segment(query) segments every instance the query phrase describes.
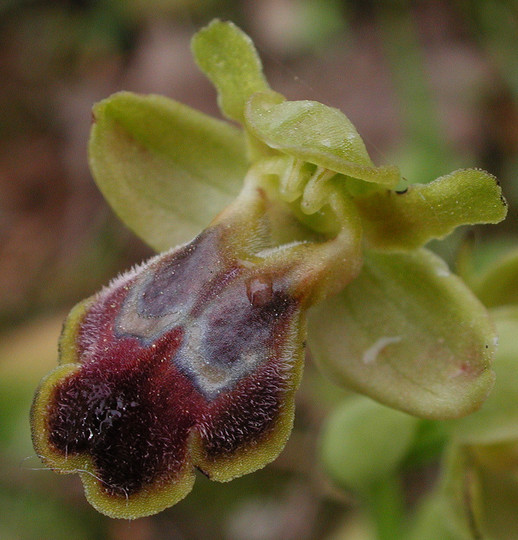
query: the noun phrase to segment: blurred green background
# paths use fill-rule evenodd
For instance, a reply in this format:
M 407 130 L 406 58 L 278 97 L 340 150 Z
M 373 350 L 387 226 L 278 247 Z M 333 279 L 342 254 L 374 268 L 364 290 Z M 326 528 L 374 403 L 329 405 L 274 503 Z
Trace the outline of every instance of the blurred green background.
M 193 32 L 216 16 L 232 20 L 251 36 L 259 49 L 271 86 L 291 99 L 314 99 L 343 110 L 358 128 L 375 163 L 398 163 L 409 182 L 427 182 L 458 167 L 481 167 L 498 176 L 511 208 L 505 224 L 474 230 L 474 243 L 510 244 L 518 232 L 518 4 L 502 0 L 436 2 L 307 0 L 126 0 L 1 0 L 0 5 L 0 539 L 196 539 L 265 540 L 367 538 L 368 531 L 358 521 L 355 500 L 330 484 L 317 460 L 318 433 L 327 413 L 345 394 L 320 377 L 309 359 L 299 396 L 295 430 L 282 456 L 265 470 L 224 485 L 199 478 L 190 497 L 159 515 L 130 522 L 106 519 L 86 504 L 78 477 L 59 477 L 45 470 L 31 447 L 28 417 L 32 394 L 41 377 L 56 365 L 56 343 L 64 315 L 75 302 L 95 292 L 113 276 L 152 252 L 119 223 L 99 194 L 88 171 L 86 149 L 93 103 L 120 89 L 163 94 L 218 117 L 214 91 L 194 65 L 188 45 Z M 410 499 L 417 499 L 434 479 L 433 464 L 408 479 Z M 461 234 L 438 248 L 451 264 Z

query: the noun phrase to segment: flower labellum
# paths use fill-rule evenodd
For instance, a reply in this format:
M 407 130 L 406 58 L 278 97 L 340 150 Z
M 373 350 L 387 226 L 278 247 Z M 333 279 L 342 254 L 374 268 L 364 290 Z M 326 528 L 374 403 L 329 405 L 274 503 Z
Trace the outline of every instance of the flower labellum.
M 257 199 L 247 206 L 243 198 L 190 243 L 174 249 L 115 279 L 106 289 L 76 306 L 65 323 L 60 345 L 62 364 L 44 379 L 33 405 L 33 435 L 36 449 L 52 467 L 61 472 L 80 472 L 90 502 L 102 512 L 115 517 L 132 517 L 155 513 L 183 498 L 192 488 L 195 467 L 212 479 L 226 481 L 261 467 L 275 458 L 285 445 L 293 422 L 294 395 L 302 373 L 305 333 L 304 317 L 312 289 L 310 268 L 301 273 L 300 258 L 312 257 L 321 247 L 308 243 L 273 249 L 264 247 L 268 234 L 252 230 L 254 249 L 233 237 L 239 229 L 233 207 L 249 225 L 254 213 L 261 215 L 262 194 L 257 190 Z M 263 217 L 259 226 L 268 229 Z M 333 240 L 322 249 L 329 250 Z
M 504 218 L 506 207 L 494 177 L 480 170 L 461 170 L 399 195 L 395 191 L 400 176 L 396 166 L 375 167 L 354 127 L 340 111 L 312 101 L 289 101 L 269 88 L 251 40 L 234 25 L 215 20 L 193 38 L 193 52 L 198 63 L 217 88 L 222 113 L 243 125 L 241 130 L 160 96 L 140 96 L 122 91 L 96 105 L 89 149 L 91 170 L 103 194 L 124 222 L 161 254 L 114 280 L 108 287 L 74 307 L 64 325 L 59 347 L 60 365 L 43 379 L 34 399 L 31 417 L 34 447 L 44 463 L 60 473 L 79 473 L 92 506 L 109 516 L 130 519 L 156 513 L 180 501 L 192 488 L 196 468 L 213 480 L 226 481 L 265 466 L 280 454 L 292 430 L 295 393 L 301 378 L 306 336 L 320 366 L 337 382 L 405 412 L 432 418 L 460 417 L 480 407 L 494 382 L 490 364 L 494 351 L 494 330 L 483 306 L 439 258 L 420 248 L 431 238 L 442 238 L 460 224 L 495 223 Z M 320 304 L 307 320 L 307 309 Z
M 299 382 L 303 352 L 300 298 L 293 297 L 281 278 L 234 260 L 223 260 L 216 250 L 222 233 L 217 227 L 200 235 L 191 243 L 159 257 L 120 278 L 94 298 L 79 305 L 68 319 L 61 345 L 68 362 L 47 378 L 34 405 L 37 449 L 65 471 L 80 469 L 91 501 L 103 512 L 116 515 L 154 512 L 179 500 L 192 488 L 195 465 L 209 477 L 224 481 L 264 465 L 279 453 L 286 440 L 293 413 L 293 394 Z

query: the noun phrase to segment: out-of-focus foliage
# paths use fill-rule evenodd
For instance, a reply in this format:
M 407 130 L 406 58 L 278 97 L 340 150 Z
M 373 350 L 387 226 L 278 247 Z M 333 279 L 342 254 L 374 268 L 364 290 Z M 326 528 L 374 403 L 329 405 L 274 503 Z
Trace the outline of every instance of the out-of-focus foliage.
M 0 537 L 8 539 L 102 538 L 157 539 L 177 538 L 210 539 L 370 538 L 371 527 L 349 494 L 333 487 L 318 466 L 315 447 L 318 430 L 328 412 L 345 397 L 308 365 L 301 390 L 294 436 L 274 466 L 224 486 L 198 480 L 193 496 L 164 514 L 131 524 L 104 519 L 87 506 L 74 478 L 58 479 L 43 470 L 30 445 L 28 414 L 34 383 L 54 365 L 61 315 L 77 300 L 95 291 L 115 273 L 146 257 L 150 252 L 119 225 L 102 200 L 87 170 L 86 149 L 92 103 L 118 90 L 162 93 L 213 114 L 214 94 L 191 62 L 188 42 L 194 31 L 215 16 L 236 21 L 258 44 L 271 85 L 290 98 L 311 97 L 343 110 L 359 129 L 375 162 L 401 162 L 404 177 L 425 182 L 459 167 L 480 166 L 498 177 L 511 208 L 507 221 L 490 231 L 475 230 L 470 244 L 487 246 L 482 255 L 475 251 L 476 269 L 493 263 L 500 244 L 515 245 L 518 193 L 518 82 L 515 60 L 518 54 L 518 25 L 513 3 L 496 0 L 417 3 L 402 1 L 378 4 L 364 2 L 267 0 L 260 2 L 217 1 L 7 0 L 0 4 L 0 400 Z M 404 488 L 411 507 L 431 488 L 445 435 L 441 424 L 422 420 L 406 460 Z M 464 236 L 462 232 L 447 242 L 433 246 L 451 262 Z M 506 277 L 496 273 L 491 282 L 497 287 Z M 502 293 L 498 305 L 515 293 Z M 438 522 L 434 508 L 428 523 Z

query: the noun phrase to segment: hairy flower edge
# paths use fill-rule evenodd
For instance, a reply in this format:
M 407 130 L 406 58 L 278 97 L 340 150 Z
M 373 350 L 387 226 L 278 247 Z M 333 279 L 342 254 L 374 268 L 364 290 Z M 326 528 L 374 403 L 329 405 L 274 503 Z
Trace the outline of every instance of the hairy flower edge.
M 185 246 L 181 246 L 120 277 L 101 292 L 77 305 L 68 317 L 60 340 L 61 364 L 43 380 L 34 400 L 31 416 L 34 447 L 48 467 L 62 473 L 79 473 L 88 499 L 97 510 L 112 517 L 134 518 L 156 513 L 184 498 L 193 486 L 195 467 L 212 479 L 224 482 L 258 469 L 275 459 L 283 448 L 293 427 L 294 395 L 302 375 L 305 335 L 305 314 L 298 299 L 290 297 L 290 285 L 285 276 L 252 264 L 239 263 L 214 249 L 221 229 L 216 226 Z

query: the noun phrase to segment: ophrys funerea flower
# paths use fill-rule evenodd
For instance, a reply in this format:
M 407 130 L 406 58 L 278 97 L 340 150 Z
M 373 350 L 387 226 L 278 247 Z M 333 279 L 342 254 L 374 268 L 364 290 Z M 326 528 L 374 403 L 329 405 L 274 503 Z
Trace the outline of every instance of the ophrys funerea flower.
M 253 44 L 233 24 L 216 21 L 196 35 L 192 45 L 198 63 L 216 85 L 223 113 L 242 124 L 242 131 L 165 98 L 119 93 L 95 106 L 90 150 L 91 168 L 103 193 L 124 221 L 162 254 L 113 281 L 106 289 L 75 307 L 65 323 L 60 345 L 60 366 L 44 379 L 34 401 L 32 416 L 34 447 L 48 465 L 61 472 L 80 472 L 90 503 L 109 516 L 134 518 L 159 511 L 183 498 L 192 487 L 195 467 L 214 480 L 225 481 L 264 466 L 280 453 L 292 429 L 295 390 L 301 377 L 306 335 L 306 310 L 318 303 L 310 318 L 308 338 L 317 359 L 336 381 L 403 410 L 429 417 L 458 417 L 479 407 L 494 380 L 489 364 L 494 350 L 494 332 L 483 307 L 437 257 L 419 247 L 432 238 L 443 237 L 459 224 L 500 221 L 506 213 L 496 180 L 481 170 L 462 170 L 398 194 L 399 173 L 395 167 L 374 167 L 355 128 L 342 113 L 314 101 L 290 102 L 268 88 Z M 171 248 L 201 230 L 192 242 Z

